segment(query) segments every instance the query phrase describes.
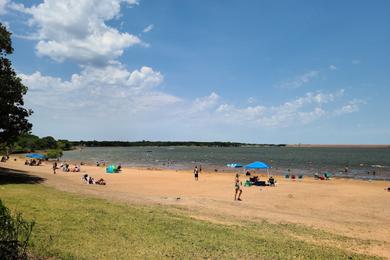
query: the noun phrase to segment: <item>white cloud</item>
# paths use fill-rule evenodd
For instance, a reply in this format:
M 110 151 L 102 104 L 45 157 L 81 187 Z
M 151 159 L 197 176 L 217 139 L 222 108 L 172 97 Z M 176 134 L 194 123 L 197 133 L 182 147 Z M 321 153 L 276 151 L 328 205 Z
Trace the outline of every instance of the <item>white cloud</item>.
M 330 66 L 329 64 L 329 69 L 332 70 L 337 70 L 337 67 L 335 65 L 331 64 Z
M 7 13 L 6 12 L 6 8 L 9 1 L 7 0 L 0 0 L 0 15 L 3 14 Z
M 350 62 L 354 65 L 357 65 L 361 63 L 361 61 L 359 60 L 353 60 Z
M 56 77 L 44 76 L 39 71 L 29 75 L 21 74 L 22 81 L 30 88 L 25 100 L 26 105 L 36 111 L 41 121 L 46 121 L 45 117 L 63 121 L 58 125 L 75 123 L 85 125 L 82 131 L 87 131 L 88 126 L 96 128 L 97 121 L 104 125 L 116 118 L 120 118 L 119 124 L 127 129 L 151 127 L 156 131 L 174 131 L 180 134 L 188 133 L 191 129 L 198 131 L 202 129 L 214 130 L 220 133 L 221 129 L 239 129 L 243 127 L 248 127 L 253 130 L 261 128 L 283 128 L 292 126 L 309 124 L 320 119 L 350 113 L 357 112 L 362 102 L 357 100 L 352 100 L 339 109 L 334 109 L 336 102 L 343 98 L 344 89 L 330 93 L 319 92 L 309 92 L 302 96 L 278 105 L 268 106 L 261 105 L 237 106 L 229 102 L 225 102 L 217 93 L 213 92 L 206 96 L 197 98 L 192 101 L 162 92 L 159 88 L 164 78 L 162 74 L 146 66 L 131 72 L 118 63 L 102 67 L 84 67 L 80 73 L 73 74 L 67 81 Z M 191 135 L 185 138 L 192 139 Z
M 217 109 L 218 116 L 223 116 L 224 120 L 224 123 L 240 124 L 243 123 L 243 124 L 247 123 L 251 121 L 257 124 L 258 119 L 262 117 L 267 110 L 267 108 L 262 106 L 249 106 L 245 108 L 240 108 L 233 105 L 231 105 L 224 103 L 226 104 L 221 104 Z M 254 120 L 255 122 L 252 121 Z
M 285 127 L 289 126 L 293 124 L 306 124 L 311 122 L 327 114 L 321 107 L 325 104 L 332 102 L 337 98 L 341 96 L 342 90 L 334 93 L 324 93 L 320 92 L 314 93 L 310 92 L 305 94 L 304 96 L 291 101 L 286 102 L 282 105 L 270 107 L 267 112 L 267 116 L 259 119 L 259 123 L 261 123 L 266 126 L 279 127 Z
M 121 4 L 134 5 L 138 3 L 137 1 L 113 0 L 106 1 L 94 0 L 81 0 L 77 1 L 67 0 L 60 1 L 52 0 L 44 0 L 44 2 L 28 8 L 18 4 L 13 4 L 13 9 L 32 15 L 29 24 L 38 30 L 33 35 L 39 40 L 36 46 L 37 54 L 43 56 L 47 56 L 57 61 L 63 61 L 67 59 L 73 60 L 82 64 L 87 64 L 104 65 L 122 55 L 124 50 L 129 47 L 135 45 L 141 45 L 148 46 L 140 39 L 134 35 L 125 32 L 121 33 L 116 29 L 107 25 L 106 22 L 120 16 Z
M 193 102 L 192 107 L 192 111 L 203 111 L 208 109 L 213 108 L 217 105 L 220 98 L 219 95 L 214 92 L 213 92 L 208 96 L 200 98 L 196 98 Z
M 284 88 L 293 89 L 298 88 L 308 83 L 319 75 L 319 71 L 312 70 L 296 77 L 294 79 L 288 80 L 277 85 L 278 88 Z
M 355 99 L 351 101 L 350 101 L 346 104 L 340 108 L 335 110 L 334 113 L 336 115 L 340 115 L 352 113 L 357 112 L 360 110 L 360 106 L 366 103 L 366 102 L 362 100 Z
M 215 125 L 235 126 L 249 124 L 253 127 L 281 128 L 293 125 L 308 124 L 319 119 L 329 116 L 335 116 L 358 111 L 362 101 L 352 100 L 339 109 L 334 110 L 334 104 L 343 97 L 344 93 L 342 89 L 332 93 L 316 92 L 309 92 L 301 97 L 274 106 L 252 105 L 245 107 L 239 107 L 227 102 L 222 102 L 221 97 L 214 92 L 207 96 L 197 98 L 191 101 L 159 91 L 158 88 L 163 81 L 163 75 L 149 67 L 145 67 L 129 72 L 120 63 L 103 67 L 85 67 L 80 73 L 72 75 L 69 80 L 63 80 L 57 77 L 43 76 L 39 71 L 29 75 L 20 74 L 23 81 L 30 89 L 26 98 L 26 103 L 34 110 L 44 110 L 58 116 L 77 113 L 77 117 L 84 117 L 87 122 L 91 116 L 98 115 L 105 117 L 115 117 L 119 115 L 123 118 L 143 115 L 142 121 L 149 119 L 155 122 L 166 120 L 180 127 L 180 125 L 189 126 L 194 124 L 211 126 Z
M 249 104 L 252 104 L 256 102 L 256 99 L 253 97 L 249 97 L 247 101 Z
M 116 112 L 125 111 L 153 110 L 157 107 L 173 104 L 180 101 L 178 97 L 161 92 L 155 89 L 163 82 L 163 77 L 160 72 L 155 71 L 151 68 L 145 66 L 138 70 L 131 72 L 127 71 L 121 64 L 117 64 L 104 67 L 93 67 L 87 66 L 78 74 L 73 74 L 68 81 L 60 78 L 48 76 L 43 76 L 39 71 L 29 75 L 19 74 L 25 84 L 30 88 L 26 100 L 34 107 L 38 107 L 69 109 L 89 106 L 87 110 L 94 111 L 97 107 L 118 109 Z M 125 109 L 121 108 L 122 104 L 126 104 Z
M 145 28 L 144 28 L 143 32 L 146 33 L 151 31 L 154 27 L 154 26 L 155 25 L 151 24 L 149 25 Z
M 316 120 L 332 115 L 332 108 L 334 103 L 338 100 L 342 98 L 344 94 L 344 90 L 342 89 L 332 93 L 314 92 L 308 92 L 303 96 L 279 105 L 271 106 L 260 106 L 262 105 L 244 107 L 244 108 L 225 103 L 218 106 L 214 120 L 220 123 L 231 123 L 243 125 L 249 124 L 261 127 L 288 127 L 292 125 L 303 124 L 308 124 Z M 223 121 L 217 119 L 222 117 Z M 213 121 L 210 118 L 209 121 Z
M 152 88 L 159 85 L 163 80 L 163 77 L 160 72 L 154 72 L 152 68 L 143 66 L 140 70 L 136 70 L 131 73 L 128 81 L 130 85 L 131 86 L 136 89 L 139 90 L 151 89 Z
M 319 107 L 315 107 L 314 110 L 307 112 L 298 112 L 297 116 L 300 122 L 306 124 L 316 120 L 328 114 L 327 113 L 324 109 L 323 109 Z
M 223 133 L 219 130 L 249 125 L 254 129 L 261 127 L 268 128 L 278 128 L 310 123 L 319 119 L 358 111 L 362 103 L 354 99 L 338 109 L 334 110 L 335 104 L 344 96 L 344 89 L 332 93 L 310 92 L 298 98 L 279 104 L 268 106 L 256 103 L 254 98 L 248 98 L 249 106 L 240 106 L 223 100 L 215 91 L 209 95 L 188 100 L 162 91 L 160 87 L 164 81 L 164 75 L 148 66 L 143 66 L 136 70 L 130 71 L 117 60 L 126 48 L 135 45 L 147 45 L 136 36 L 116 29 L 105 23 L 110 20 L 119 18 L 121 5 L 134 6 L 138 1 L 113 0 L 107 1 L 93 0 L 65 1 L 44 0 L 43 3 L 27 8 L 20 4 L 13 4 L 12 9 L 31 15 L 30 24 L 36 30 L 29 37 L 38 41 L 36 47 L 37 53 L 59 61 L 68 60 L 76 61 L 80 66 L 80 72 L 73 74 L 67 79 L 45 75 L 38 71 L 31 74 L 20 74 L 23 82 L 30 88 L 25 100 L 27 106 L 32 108 L 39 119 L 40 125 L 48 124 L 48 118 L 61 121 L 50 130 L 68 126 L 67 131 L 74 131 L 74 136 L 92 131 L 104 130 L 104 126 L 117 127 L 109 123 L 119 123 L 118 129 L 143 129 L 147 124 L 156 132 L 161 131 L 160 125 L 165 124 L 167 132 L 195 132 L 192 128 L 201 127 L 205 129 L 218 129 L 217 136 Z M 312 70 L 279 85 L 283 88 L 298 88 L 318 77 L 319 71 Z M 153 29 L 152 24 L 144 29 L 145 33 Z M 79 131 L 71 129 L 83 129 Z

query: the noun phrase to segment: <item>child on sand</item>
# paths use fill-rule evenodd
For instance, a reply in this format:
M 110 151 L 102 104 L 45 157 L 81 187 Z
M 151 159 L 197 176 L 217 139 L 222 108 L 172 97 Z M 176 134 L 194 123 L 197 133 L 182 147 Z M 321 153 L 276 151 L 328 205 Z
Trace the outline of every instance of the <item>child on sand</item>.
M 237 172 L 235 180 L 235 193 L 234 200 L 235 200 L 241 201 L 241 197 L 240 199 L 242 192 L 242 187 L 241 189 L 242 183 L 239 179 L 239 175 Z M 237 196 L 238 193 L 238 198 Z

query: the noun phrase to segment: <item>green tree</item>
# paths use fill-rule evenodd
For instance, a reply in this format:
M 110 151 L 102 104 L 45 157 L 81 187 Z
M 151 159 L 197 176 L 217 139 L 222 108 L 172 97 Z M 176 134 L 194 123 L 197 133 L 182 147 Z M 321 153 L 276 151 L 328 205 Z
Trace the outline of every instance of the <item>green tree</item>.
M 65 139 L 59 139 L 57 142 L 57 147 L 62 150 L 67 151 L 65 150 L 69 150 L 73 147 L 72 146 L 71 142 Z
M 40 139 L 40 145 L 41 149 L 56 149 L 57 147 L 57 141 L 51 136 L 46 136 L 48 137 L 44 137 Z
M 62 150 L 58 149 L 49 149 L 46 154 L 46 157 L 49 159 L 56 159 L 62 157 L 63 153 Z
M 26 133 L 31 130 L 32 124 L 28 122 L 27 117 L 32 114 L 32 111 L 23 107 L 24 103 L 23 98 L 27 91 L 27 87 L 23 85 L 20 78 L 16 74 L 11 65 L 11 61 L 6 57 L 13 52 L 11 37 L 11 33 L 7 31 L 6 27 L 0 23 L 0 144 L 10 144 L 14 141 L 16 137 L 23 133 Z
M 41 148 L 40 143 L 40 138 L 37 136 L 29 134 L 23 134 L 19 136 L 13 146 L 13 151 L 19 152 L 26 151 L 30 151 L 37 150 Z

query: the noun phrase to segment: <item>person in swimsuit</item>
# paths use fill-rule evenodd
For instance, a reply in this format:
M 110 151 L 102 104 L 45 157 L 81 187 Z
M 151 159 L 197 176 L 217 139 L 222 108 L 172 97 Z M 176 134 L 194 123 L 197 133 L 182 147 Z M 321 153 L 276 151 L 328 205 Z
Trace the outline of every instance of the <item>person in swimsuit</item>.
M 195 166 L 194 173 L 194 177 L 197 182 L 198 180 L 199 171 L 197 167 L 198 166 Z
M 241 189 L 242 183 L 239 179 L 239 175 L 237 172 L 235 180 L 235 193 L 234 200 L 235 200 L 241 201 L 241 197 L 240 199 L 242 192 L 242 187 Z M 238 198 L 237 196 L 238 193 Z

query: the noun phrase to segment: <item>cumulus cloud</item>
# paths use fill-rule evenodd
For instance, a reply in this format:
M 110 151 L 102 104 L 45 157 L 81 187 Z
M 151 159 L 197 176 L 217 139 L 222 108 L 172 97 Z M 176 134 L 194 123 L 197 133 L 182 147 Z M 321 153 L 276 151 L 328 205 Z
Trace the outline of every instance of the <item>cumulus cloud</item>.
M 155 25 L 152 24 L 148 25 L 145 29 L 144 27 L 143 33 L 146 33 L 151 31 L 154 27 L 154 26 Z
M 120 16 L 121 4 L 134 5 L 138 3 L 137 1 L 126 0 L 110 0 L 106 1 L 94 0 L 82 0 L 78 1 L 66 0 L 61 1 L 51 0 L 45 0 L 41 3 L 30 7 L 26 7 L 20 4 L 13 4 L 13 9 L 30 15 L 29 25 L 36 29 L 34 36 L 38 41 L 36 48 L 37 54 L 43 56 L 47 56 L 57 61 L 72 60 L 82 64 L 104 65 L 122 55 L 124 50 L 130 46 L 139 45 L 148 46 L 138 37 L 126 32 L 120 32 L 115 28 L 108 26 L 106 22 Z
M 256 121 L 263 116 L 267 109 L 266 107 L 260 106 L 250 106 L 242 108 L 232 105 L 228 104 L 224 103 L 226 104 L 221 104 L 217 109 L 218 116 L 222 116 L 224 118 L 224 122 L 227 123 L 237 124 L 238 123 L 247 123 L 254 120 Z
M 213 124 L 218 125 L 233 126 L 249 124 L 253 127 L 269 127 L 273 128 L 288 127 L 292 125 L 307 124 L 323 118 L 356 112 L 364 102 L 357 100 L 349 101 L 338 109 L 334 109 L 335 105 L 344 97 L 344 89 L 329 93 L 325 93 L 321 91 L 309 92 L 302 96 L 278 105 L 269 106 L 261 105 L 237 106 L 230 102 L 224 102 L 218 94 L 213 92 L 206 96 L 197 98 L 192 101 L 162 92 L 159 88 L 165 78 L 161 73 L 145 66 L 130 72 L 120 63 L 102 67 L 85 66 L 80 73 L 73 74 L 67 81 L 57 77 L 45 76 L 38 71 L 29 75 L 20 74 L 23 81 L 30 89 L 25 102 L 34 109 L 45 110 L 56 115 L 77 113 L 78 117 L 88 118 L 94 115 L 100 115 L 104 117 L 111 117 L 119 115 L 124 117 L 144 115 L 143 120 L 148 119 L 154 121 L 164 119 L 179 127 L 189 125 L 194 122 L 200 125 L 206 124 L 211 128 Z
M 362 101 L 354 100 L 348 102 L 337 109 L 333 108 L 343 100 L 344 90 L 326 93 L 320 91 L 307 93 L 301 97 L 271 106 L 261 105 L 238 106 L 221 98 L 217 93 L 213 92 L 208 95 L 191 100 L 187 100 L 183 98 L 163 92 L 159 89 L 164 79 L 161 73 L 145 66 L 130 72 L 120 64 L 103 67 L 84 67 L 80 73 L 73 74 L 67 81 L 57 77 L 44 76 L 39 71 L 29 75 L 21 74 L 22 80 L 30 89 L 26 98 L 26 104 L 39 114 L 41 121 L 45 113 L 55 120 L 65 120 L 70 123 L 74 120 L 81 120 L 82 124 L 91 125 L 96 124 L 96 120 L 103 120 L 104 124 L 113 118 L 121 117 L 121 125 L 128 128 L 138 128 L 130 122 L 136 122 L 141 125 L 153 125 L 156 131 L 175 128 L 179 135 L 191 130 L 209 129 L 238 129 L 248 125 L 253 130 L 260 128 L 283 128 L 298 125 L 309 124 L 321 119 L 359 111 Z M 164 123 L 165 128 L 158 128 Z M 191 139 L 190 135 L 185 137 Z
M 277 85 L 278 88 L 295 89 L 301 87 L 305 84 L 309 83 L 311 81 L 319 75 L 319 71 L 311 70 L 313 71 L 310 71 L 295 77 L 295 78 L 288 80 Z
M 128 109 L 135 111 L 148 109 L 152 110 L 157 107 L 172 104 L 180 101 L 179 97 L 163 93 L 157 90 L 157 86 L 163 82 L 163 77 L 160 72 L 156 71 L 149 67 L 143 67 L 138 70 L 130 72 L 120 64 L 103 67 L 86 67 L 79 73 L 73 74 L 68 81 L 57 77 L 45 76 L 38 72 L 33 73 L 29 75 L 23 74 L 19 74 L 23 81 L 30 89 L 27 100 L 35 107 L 45 106 L 46 107 L 61 107 L 61 109 L 69 107 L 79 107 L 84 105 L 88 105 L 90 110 L 94 110 L 93 106 L 100 107 L 108 107 L 113 102 L 121 105 L 114 108 L 118 108 L 125 103 Z
M 336 115 L 340 115 L 352 113 L 357 112 L 360 110 L 360 106 L 365 104 L 366 102 L 362 100 L 355 99 L 351 101 L 344 105 L 340 108 L 335 110 L 334 113 Z
M 154 87 L 159 85 L 163 80 L 163 75 L 159 72 L 154 72 L 152 68 L 143 66 L 140 70 L 136 70 L 131 73 L 128 81 L 130 85 L 131 86 L 135 89 L 140 90 L 150 89 Z
M 8 0 L 0 0 L 0 15 L 6 13 L 6 7 L 8 3 Z
M 219 95 L 214 92 L 213 92 L 208 96 L 200 98 L 197 98 L 193 101 L 192 108 L 193 111 L 203 111 L 207 110 L 216 106 L 220 98 Z
M 329 69 L 332 70 L 337 70 L 337 67 L 336 66 L 331 64 L 330 66 L 329 64 Z
M 334 116 L 333 108 L 336 102 L 340 100 L 344 94 L 344 90 L 341 89 L 332 93 L 314 92 L 308 92 L 303 96 L 283 103 L 279 105 L 272 106 L 256 105 L 257 106 L 240 107 L 227 103 L 219 103 L 213 114 L 209 113 L 214 119 L 208 118 L 207 121 L 217 121 L 220 123 L 226 124 L 243 125 L 250 124 L 251 126 L 279 128 L 280 127 L 288 127 L 292 125 L 308 124 L 316 120 L 330 116 Z M 356 101 L 349 104 L 351 106 L 357 105 Z M 354 113 L 352 107 L 348 109 Z M 345 106 L 342 110 L 348 110 Z M 212 106 L 215 107 L 215 102 Z
M 260 127 L 277 128 L 300 124 L 308 124 L 322 118 L 356 112 L 364 102 L 357 100 L 352 100 L 335 109 L 344 95 L 344 90 L 327 93 L 320 91 L 307 93 L 298 98 L 274 105 L 263 105 L 253 97 L 249 97 L 247 105 L 237 105 L 233 102 L 225 101 L 217 92 L 212 92 L 208 95 L 190 100 L 173 95 L 161 90 L 165 78 L 162 73 L 148 66 L 142 66 L 138 69 L 130 71 L 117 60 L 126 48 L 136 45 L 147 46 L 139 37 L 126 32 L 121 32 L 106 23 L 113 19 L 119 19 L 122 5 L 133 6 L 139 3 L 134 0 L 110 0 L 106 1 L 94 0 L 65 1 L 45 0 L 40 4 L 27 7 L 21 4 L 11 4 L 7 7 L 30 15 L 29 25 L 35 30 L 28 38 L 37 41 L 36 50 L 38 55 L 45 56 L 58 61 L 71 60 L 78 64 L 80 71 L 66 79 L 43 74 L 38 71 L 31 74 L 19 74 L 24 82 L 29 88 L 25 101 L 27 106 L 37 112 L 33 116 L 39 115 L 39 124 L 45 128 L 51 122 L 47 118 L 53 119 L 63 127 L 67 127 L 66 133 L 73 131 L 73 136 L 78 136 L 82 133 L 88 134 L 87 138 L 93 138 L 89 131 L 104 131 L 104 124 L 121 124 L 120 128 L 131 130 L 140 129 L 140 136 L 144 135 L 144 126 L 150 126 L 154 133 L 164 130 L 159 126 L 164 125 L 167 132 L 194 132 L 192 128 L 218 129 L 216 136 L 220 136 L 223 129 L 232 129 L 238 126 L 241 131 L 243 125 L 248 125 L 255 129 Z M 312 70 L 282 83 L 277 87 L 288 88 L 298 88 L 318 77 L 319 71 Z M 144 34 L 154 28 L 152 24 L 143 30 Z M 8 1 L 0 0 L 0 12 L 3 5 Z M 46 128 L 54 131 L 57 125 Z M 130 136 L 126 131 L 122 136 Z
M 248 125 L 256 127 L 279 128 L 288 127 L 293 125 L 308 124 L 319 119 L 324 118 L 341 115 L 341 112 L 334 112 L 334 108 L 340 102 L 344 95 L 344 89 L 339 90 L 331 93 L 325 93 L 320 91 L 314 92 L 309 92 L 302 96 L 278 105 L 269 106 L 259 105 L 252 105 L 245 107 L 240 107 L 227 102 L 222 102 L 218 94 L 214 93 L 206 97 L 197 99 L 192 103 L 202 108 L 198 110 L 192 110 L 191 118 L 200 118 L 205 121 L 214 123 L 221 125 L 239 126 Z M 355 112 L 358 111 L 357 107 L 362 103 L 351 101 L 346 105 L 339 109 L 343 111 Z M 184 109 L 182 113 L 188 116 L 188 111 Z

